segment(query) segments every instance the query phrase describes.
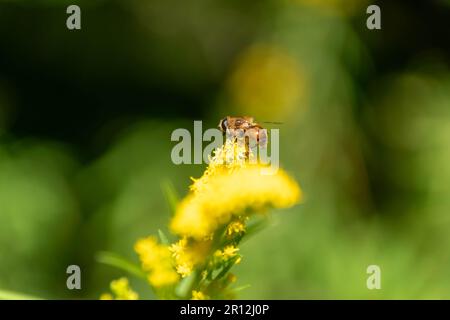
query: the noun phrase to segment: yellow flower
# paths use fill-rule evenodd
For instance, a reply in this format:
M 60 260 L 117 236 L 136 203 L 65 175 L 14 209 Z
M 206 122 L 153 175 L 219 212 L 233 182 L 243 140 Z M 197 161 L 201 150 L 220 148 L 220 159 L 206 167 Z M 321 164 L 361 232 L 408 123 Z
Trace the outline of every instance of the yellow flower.
M 107 293 L 103 293 L 100 297 L 100 300 L 113 300 L 113 296 L 111 294 Z
M 180 257 L 186 248 L 187 244 L 187 238 L 182 238 L 177 242 L 171 245 L 169 248 L 174 258 Z
M 140 258 L 142 263 L 143 269 L 147 271 L 151 270 L 155 265 L 159 264 L 161 260 L 170 257 L 170 252 L 165 250 L 164 246 L 158 244 L 155 237 L 146 237 L 148 238 L 141 239 L 137 241 L 134 247 Z
M 192 293 L 192 300 L 208 300 L 209 298 L 209 297 L 200 291 L 193 290 Z
M 114 295 L 116 300 L 137 300 L 138 298 L 138 294 L 131 289 L 129 285 L 128 279 L 124 278 L 120 278 L 111 282 L 110 287 L 111 290 Z M 102 294 L 100 298 L 102 300 L 113 300 L 113 295 L 108 293 L 104 294 Z
M 217 149 L 205 173 L 201 178 L 196 180 L 191 188 L 192 192 L 180 202 L 170 225 L 172 231 L 180 236 L 189 237 L 199 240 L 209 236 L 220 226 L 229 223 L 232 218 L 241 216 L 253 212 L 260 212 L 272 207 L 277 208 L 286 208 L 295 204 L 301 199 L 301 191 L 296 182 L 280 169 L 275 173 L 270 175 L 264 174 L 265 166 L 257 164 L 241 163 L 237 160 L 230 163 L 221 163 L 225 149 L 237 148 L 237 154 L 241 153 L 242 149 L 237 142 L 227 142 L 225 145 Z
M 177 273 L 170 267 L 169 269 L 168 267 L 163 265 L 164 266 L 154 268 L 152 272 L 149 274 L 148 279 L 149 283 L 153 286 L 157 288 L 170 285 L 176 283 L 179 279 L 179 277 Z
M 208 253 L 211 244 L 211 240 L 192 241 L 188 242 L 187 238 L 183 238 L 170 246 L 169 250 L 170 250 L 175 261 L 177 273 L 183 278 L 189 275 L 197 264 L 202 262 Z
M 245 228 L 244 224 L 240 221 L 239 220 L 237 221 L 231 222 L 227 228 L 227 235 L 231 236 L 231 235 L 245 232 Z
M 228 260 L 233 257 L 237 255 L 237 253 L 239 250 L 240 249 L 232 245 L 228 245 L 222 250 L 216 250 L 214 254 L 215 257 L 219 258 L 219 260 L 224 260 L 224 261 Z M 241 257 L 237 258 L 240 259 L 240 258 Z
M 187 263 L 185 263 L 177 265 L 176 270 L 181 276 L 183 278 L 187 276 L 192 272 L 193 268 L 193 266 Z
M 228 140 L 223 146 L 216 149 L 208 167 L 202 177 L 193 180 L 190 193 L 178 206 L 170 225 L 171 230 L 181 238 L 171 245 L 160 244 L 155 237 L 142 238 L 136 242 L 134 248 L 139 257 L 142 269 L 146 274 L 148 281 L 162 298 L 188 297 L 189 291 L 179 294 L 177 283 L 197 269 L 201 277 L 193 277 L 192 288 L 213 288 L 207 291 L 214 298 L 232 298 L 232 291 L 225 288 L 237 278 L 227 272 L 232 265 L 241 261 L 237 245 L 245 231 L 245 222 L 250 214 L 262 212 L 269 208 L 285 208 L 295 204 L 301 199 L 301 191 L 297 183 L 283 171 L 279 170 L 269 175 L 265 166 L 252 162 L 252 154 L 247 154 L 245 146 L 234 140 Z M 104 300 L 118 299 L 129 300 L 139 299 L 137 293 L 132 290 L 126 277 L 111 282 L 111 293 L 103 294 L 100 298 Z M 190 297 L 194 300 L 211 299 L 205 292 L 193 290 Z M 236 237 L 224 238 L 238 233 Z M 216 272 L 220 277 L 212 277 Z
M 173 284 L 178 281 L 178 276 L 173 267 L 174 262 L 171 256 L 171 252 L 168 246 L 158 244 L 155 237 L 149 237 L 138 240 L 135 245 L 135 250 L 138 254 L 142 265 L 143 270 L 149 273 L 148 277 L 149 283 L 155 287 L 160 287 Z
M 239 248 L 236 247 L 232 245 L 228 245 L 230 246 L 225 247 L 223 251 L 222 256 L 226 259 L 228 259 L 234 257 L 237 253 L 238 250 L 239 252 Z
M 228 139 L 226 139 L 224 145 L 214 150 L 213 157 L 209 157 L 209 164 L 202 176 L 198 179 L 190 178 L 193 182 L 189 189 L 195 193 L 200 193 L 208 188 L 208 183 L 211 177 L 218 174 L 232 171 L 234 169 L 241 168 L 246 165 L 246 148 L 244 144 Z M 252 159 L 253 155 L 251 154 L 248 156 Z

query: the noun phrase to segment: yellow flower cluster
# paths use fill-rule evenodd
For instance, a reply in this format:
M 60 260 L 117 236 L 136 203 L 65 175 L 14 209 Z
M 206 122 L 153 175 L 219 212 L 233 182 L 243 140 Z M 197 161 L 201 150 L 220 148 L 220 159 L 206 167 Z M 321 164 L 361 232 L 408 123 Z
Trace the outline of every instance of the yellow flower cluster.
M 179 236 L 179 240 L 169 245 L 159 243 L 155 237 L 149 237 L 138 240 L 135 245 L 135 250 L 139 256 L 143 272 L 147 273 L 149 283 L 156 289 L 165 288 L 156 292 L 167 297 L 200 300 L 215 298 L 233 298 L 233 291 L 227 287 L 237 279 L 234 275 L 227 273 L 230 268 L 241 261 L 238 245 L 246 231 L 245 224 L 250 214 L 263 211 L 269 207 L 282 208 L 292 206 L 301 199 L 301 189 L 282 169 L 271 175 L 264 174 L 264 165 L 252 164 L 253 156 L 244 145 L 235 140 L 227 140 L 223 146 L 216 149 L 208 167 L 202 177 L 195 179 L 186 198 L 180 202 L 170 225 L 172 231 Z M 134 297 L 125 280 L 112 284 L 111 288 L 118 298 Z M 192 274 L 194 270 L 198 271 L 198 276 L 192 278 L 194 282 L 190 287 L 178 286 L 182 279 Z M 112 298 L 112 295 L 103 295 L 104 299 Z
M 227 228 L 227 234 L 228 236 L 232 236 L 234 234 L 240 234 L 245 232 L 245 226 L 243 222 L 239 220 L 238 220 L 230 223 Z
M 239 249 L 232 245 L 230 245 L 221 250 L 217 250 L 215 253 L 216 256 L 224 258 L 226 260 L 235 256 L 236 256 L 237 252 Z
M 207 300 L 210 298 L 202 292 L 200 291 L 193 290 L 192 292 L 192 296 L 191 300 Z
M 195 194 L 200 193 L 209 187 L 208 183 L 211 178 L 218 174 L 230 172 L 234 170 L 245 166 L 247 161 L 247 157 L 254 161 L 254 155 L 252 154 L 247 155 L 245 145 L 242 143 L 227 139 L 224 145 L 214 150 L 214 154 L 213 157 L 209 156 L 209 164 L 202 176 L 198 179 L 191 178 L 193 182 L 189 189 Z
M 270 207 L 279 208 L 289 207 L 297 203 L 301 196 L 301 191 L 296 182 L 280 169 L 275 174 L 269 175 L 263 174 L 264 166 L 237 161 L 233 162 L 223 161 L 224 158 L 228 158 L 229 150 L 239 161 L 239 156 L 245 152 L 245 146 L 241 146 L 236 142 L 231 142 L 227 140 L 226 144 L 217 150 L 204 175 L 199 179 L 195 180 L 191 188 L 192 192 L 179 204 L 170 226 L 172 231 L 180 236 L 189 237 L 199 240 L 209 237 L 222 225 L 229 223 L 232 218 L 255 212 L 261 212 Z
M 101 295 L 100 298 L 102 300 L 112 300 L 114 299 L 113 295 L 114 295 L 116 300 L 136 300 L 139 298 L 137 293 L 135 292 L 130 288 L 128 279 L 124 278 L 120 278 L 111 282 L 110 287 L 111 290 L 113 294 L 107 293 Z
M 179 280 L 179 277 L 173 266 L 173 261 L 169 247 L 158 243 L 155 237 L 149 237 L 138 240 L 135 246 L 135 250 L 138 254 L 141 261 L 142 267 L 145 272 L 148 272 L 148 280 L 153 287 L 157 288 L 174 284 Z
M 176 270 L 183 278 L 187 276 L 192 272 L 194 267 L 203 261 L 205 257 L 208 253 L 211 245 L 211 241 L 207 240 L 198 242 L 199 241 L 188 241 L 188 239 L 184 237 L 177 242 L 171 245 L 169 249 L 171 252 L 175 262 L 176 266 Z

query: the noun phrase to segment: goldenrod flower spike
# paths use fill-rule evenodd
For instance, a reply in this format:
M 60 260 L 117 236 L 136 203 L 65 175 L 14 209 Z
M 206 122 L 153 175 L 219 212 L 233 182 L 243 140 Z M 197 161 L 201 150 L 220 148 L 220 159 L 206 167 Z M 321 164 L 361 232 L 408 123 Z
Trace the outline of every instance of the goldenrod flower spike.
M 178 207 L 170 225 L 172 231 L 181 236 L 201 239 L 213 233 L 220 226 L 229 223 L 232 218 L 252 212 L 261 212 L 269 208 L 288 208 L 301 200 L 301 191 L 296 182 L 280 169 L 275 173 L 270 175 L 264 174 L 265 165 L 241 163 L 239 155 L 246 150 L 236 142 L 230 142 L 228 139 L 226 144 L 216 152 L 203 176 L 195 180 L 191 187 L 192 193 L 182 200 Z M 226 149 L 231 150 L 233 155 L 237 157 L 234 162 L 228 163 L 223 161 Z
M 174 234 L 179 236 L 178 240 L 171 244 L 167 244 L 167 237 L 160 235 L 163 243 L 159 243 L 156 237 L 147 237 L 138 240 L 134 247 L 141 262 L 141 267 L 157 296 L 161 298 L 202 300 L 209 299 L 230 299 L 236 295 L 231 285 L 237 278 L 228 271 L 235 265 L 241 262 L 238 245 L 241 240 L 246 234 L 246 222 L 251 214 L 261 213 L 270 208 L 287 208 L 299 202 L 301 198 L 301 191 L 297 183 L 282 170 L 270 175 L 264 174 L 265 165 L 251 164 L 246 157 L 252 157 L 251 153 L 247 153 L 245 146 L 234 141 L 227 140 L 224 146 L 217 149 L 202 177 L 193 180 L 190 193 L 180 202 L 173 218 L 170 223 L 170 227 Z M 111 293 L 103 294 L 100 298 L 105 300 L 118 299 L 137 299 L 138 295 L 131 289 L 126 277 L 111 282 Z
M 177 282 L 179 277 L 173 266 L 173 261 L 169 247 L 164 245 L 158 244 L 155 237 L 149 237 L 138 240 L 135 246 L 135 250 L 138 254 L 141 261 L 143 270 L 148 273 L 148 280 L 152 286 L 157 288 L 171 285 Z

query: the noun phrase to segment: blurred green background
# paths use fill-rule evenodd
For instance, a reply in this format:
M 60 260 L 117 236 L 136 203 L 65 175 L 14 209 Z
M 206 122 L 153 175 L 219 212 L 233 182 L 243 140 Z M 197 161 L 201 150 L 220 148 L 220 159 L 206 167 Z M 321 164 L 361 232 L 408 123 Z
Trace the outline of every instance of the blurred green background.
M 171 219 L 163 189 L 171 183 L 180 195 L 186 195 L 191 176 L 199 177 L 205 165 L 174 165 L 170 158 L 172 130 L 182 127 L 193 130 L 193 120 L 204 120 L 204 128 L 213 127 L 226 115 L 253 115 L 257 121 L 283 122 L 267 128 L 280 128 L 280 164 L 300 182 L 306 196 L 302 205 L 273 215 L 272 225 L 242 246 L 243 261 L 235 270 L 241 285 L 251 284 L 239 297 L 246 299 L 407 299 L 450 299 L 450 2 L 428 1 L 296 0 L 148 0 L 96 0 L 76 1 L 54 0 L 0 0 L 0 289 L 54 299 L 96 298 L 108 288 L 108 282 L 124 273 L 97 262 L 94 255 L 101 250 L 114 251 L 136 262 L 132 248 L 136 238 L 155 233 Z M 382 8 L 382 30 L 369 31 L 366 27 L 366 5 L 376 3 Z M 82 13 L 82 30 L 70 32 L 66 27 L 66 7 L 78 3 Z M 83 290 L 66 289 L 66 267 L 71 264 L 81 265 Z M 366 289 L 366 268 L 373 263 L 382 267 L 381 290 Z M 143 298 L 154 298 L 147 285 L 132 277 L 131 282 Z

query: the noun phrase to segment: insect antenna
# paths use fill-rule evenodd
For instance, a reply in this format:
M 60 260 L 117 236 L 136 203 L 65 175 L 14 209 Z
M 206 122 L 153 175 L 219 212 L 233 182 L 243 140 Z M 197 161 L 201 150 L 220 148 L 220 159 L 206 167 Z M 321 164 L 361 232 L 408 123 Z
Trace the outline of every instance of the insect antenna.
M 266 121 L 262 121 L 262 123 L 272 124 L 276 124 L 280 125 L 281 124 L 285 124 L 282 122 L 278 122 Z

